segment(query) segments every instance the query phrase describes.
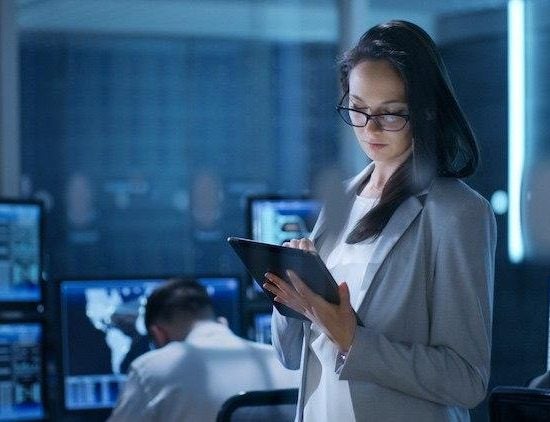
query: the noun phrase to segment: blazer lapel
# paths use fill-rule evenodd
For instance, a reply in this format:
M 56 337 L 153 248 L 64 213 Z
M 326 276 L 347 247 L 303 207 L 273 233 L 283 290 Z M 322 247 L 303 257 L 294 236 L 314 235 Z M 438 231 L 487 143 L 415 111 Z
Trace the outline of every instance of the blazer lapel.
M 359 186 L 374 169 L 374 163 L 371 163 L 360 173 L 348 181 L 346 189 L 336 205 L 327 203 L 320 215 L 316 225 L 310 236 L 313 240 L 321 257 L 325 262 L 333 248 L 341 231 L 346 223 Z M 416 196 L 409 197 L 398 207 L 381 233 L 374 251 L 366 270 L 361 289 L 364 291 L 364 286 L 370 285 L 380 267 L 391 250 L 423 208 L 423 201 L 429 187 Z M 364 306 L 366 297 L 371 296 L 372 286 L 370 286 L 365 297 L 359 300 L 359 307 Z
M 397 209 L 394 213 L 381 234 L 366 270 L 363 280 L 361 290 L 364 290 L 364 286 L 370 285 L 365 297 L 361 300 L 360 307 L 363 307 L 367 301 L 365 299 L 371 296 L 373 287 L 372 282 L 376 274 L 389 253 L 423 208 L 422 204 L 418 197 L 414 196 L 404 201 Z
M 325 206 L 321 212 L 316 225 L 313 230 L 310 236 L 316 245 L 320 256 L 325 262 L 332 250 L 339 235 L 347 222 L 351 208 L 353 204 L 357 190 L 363 181 L 374 169 L 374 163 L 371 163 L 362 171 L 347 182 L 345 191 L 335 192 L 330 194 Z

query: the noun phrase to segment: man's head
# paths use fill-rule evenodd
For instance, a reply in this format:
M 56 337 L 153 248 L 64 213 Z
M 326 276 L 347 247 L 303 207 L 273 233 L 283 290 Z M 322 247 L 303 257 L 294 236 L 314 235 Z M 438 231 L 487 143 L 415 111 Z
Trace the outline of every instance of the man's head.
M 172 341 L 179 341 L 184 340 L 191 330 L 195 322 L 202 320 L 214 320 L 215 316 L 212 303 L 204 287 L 195 281 L 182 279 L 171 279 L 165 284 L 154 290 L 147 300 L 145 312 L 145 325 L 148 332 L 158 347 L 162 347 Z

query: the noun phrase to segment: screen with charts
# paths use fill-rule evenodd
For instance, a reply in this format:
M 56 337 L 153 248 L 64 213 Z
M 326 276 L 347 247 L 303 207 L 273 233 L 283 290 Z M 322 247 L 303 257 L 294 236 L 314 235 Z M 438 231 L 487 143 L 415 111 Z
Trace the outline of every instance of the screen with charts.
M 130 364 L 137 357 L 151 349 L 144 322 L 144 314 L 147 297 L 156 287 L 165 282 L 165 278 L 154 279 L 92 280 L 65 280 L 60 282 L 61 321 L 62 327 L 62 351 L 64 382 L 64 394 L 65 408 L 69 410 L 79 410 L 102 409 L 113 407 L 124 384 Z M 240 318 L 240 283 L 237 277 L 202 277 L 197 279 L 206 289 L 213 301 L 216 314 L 225 317 L 234 331 L 239 332 Z
M 270 243 L 279 245 L 288 240 L 295 238 L 307 237 L 313 228 L 321 208 L 321 204 L 318 200 L 302 197 L 298 198 L 269 196 L 271 197 L 250 197 L 248 200 L 248 216 L 249 234 L 251 239 L 267 243 Z
M 38 323 L 19 322 L 15 323 L 0 322 L 0 421 L 33 420 L 43 419 L 45 415 L 42 390 L 43 369 L 42 360 L 42 325 Z
M 41 229 L 42 209 L 40 203 L 30 202 L 13 202 L 0 199 L 0 302 L 37 302 L 41 300 L 41 287 L 40 283 L 41 273 Z

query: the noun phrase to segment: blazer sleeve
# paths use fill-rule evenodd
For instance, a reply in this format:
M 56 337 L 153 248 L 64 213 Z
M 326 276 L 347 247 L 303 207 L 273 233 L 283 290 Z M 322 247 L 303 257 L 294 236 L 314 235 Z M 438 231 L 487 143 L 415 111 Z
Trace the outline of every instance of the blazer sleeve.
M 273 308 L 271 329 L 272 335 L 272 343 L 277 353 L 279 360 L 286 368 L 295 370 L 300 368 L 302 350 L 304 339 L 304 322 L 298 319 L 286 317 L 280 314 L 274 306 Z M 318 247 L 316 240 L 322 232 L 325 220 L 326 208 L 323 207 L 309 237 Z
M 494 215 L 487 201 L 479 196 L 473 201 L 459 205 L 441 222 L 440 235 L 435 252 L 433 274 L 425 275 L 432 280 L 428 294 L 430 322 L 428 344 L 397 342 L 366 327 L 357 327 L 354 341 L 340 373 L 340 379 L 372 382 L 423 399 L 451 406 L 474 407 L 485 398 L 490 371 L 491 337 L 496 227 Z
M 276 308 L 273 308 L 272 321 L 271 327 L 272 333 L 272 343 L 277 353 L 279 359 L 283 366 L 289 369 L 295 370 L 300 368 L 301 357 L 304 333 L 302 320 L 286 317 L 280 314 Z

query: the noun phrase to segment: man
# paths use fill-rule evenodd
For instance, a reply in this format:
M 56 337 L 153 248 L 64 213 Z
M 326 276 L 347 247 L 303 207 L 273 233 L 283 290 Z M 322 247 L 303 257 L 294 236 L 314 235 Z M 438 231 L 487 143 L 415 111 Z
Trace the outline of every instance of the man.
M 145 326 L 158 349 L 146 353 L 138 358 L 131 364 L 127 383 L 108 422 L 132 421 L 215 421 L 218 410 L 226 399 L 242 391 L 297 387 L 299 374 L 284 369 L 278 361 L 272 347 L 248 341 L 234 335 L 224 323 L 215 319 L 212 303 L 205 289 L 196 282 L 176 279 L 168 282 L 154 291 L 148 299 L 145 312 Z

